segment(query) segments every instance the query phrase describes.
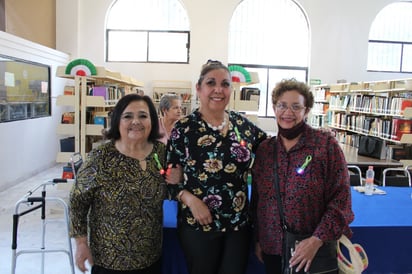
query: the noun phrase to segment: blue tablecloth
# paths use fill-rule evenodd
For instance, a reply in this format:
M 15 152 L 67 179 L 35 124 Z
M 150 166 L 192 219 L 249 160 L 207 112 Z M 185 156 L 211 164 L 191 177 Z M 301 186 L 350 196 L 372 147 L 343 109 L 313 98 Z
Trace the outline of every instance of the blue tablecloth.
M 352 207 L 355 214 L 355 219 L 351 226 L 352 227 L 411 227 L 412 230 L 412 188 L 406 187 L 377 187 L 381 190 L 383 190 L 388 194 L 367 196 L 362 193 L 355 191 L 352 187 Z
M 380 195 L 366 196 L 352 189 L 352 205 L 355 215 L 355 219 L 351 226 L 354 234 L 351 240 L 355 243 L 359 243 L 364 247 L 369 259 L 369 268 L 363 273 L 412 273 L 412 188 L 402 187 L 379 187 L 388 194 Z M 179 246 L 176 233 L 176 222 L 177 206 L 175 201 L 164 201 L 164 225 L 163 274 L 186 274 L 187 272 L 185 267 L 183 254 Z M 264 273 L 262 266 L 251 253 L 248 270 L 247 274 L 257 274 Z
M 351 240 L 360 244 L 364 247 L 369 259 L 369 268 L 363 273 L 412 273 L 412 200 L 411 196 L 412 192 L 412 188 L 404 187 L 378 187 L 388 193 L 384 195 L 379 195 L 367 196 L 356 191 L 352 190 L 352 205 L 355 215 L 355 219 L 351 226 L 351 228 L 354 233 Z

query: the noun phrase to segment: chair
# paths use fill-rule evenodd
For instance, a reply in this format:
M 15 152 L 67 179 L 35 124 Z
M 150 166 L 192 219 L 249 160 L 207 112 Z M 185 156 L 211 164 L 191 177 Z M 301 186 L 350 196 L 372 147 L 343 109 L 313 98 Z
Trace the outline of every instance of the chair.
M 350 179 L 350 185 L 353 186 L 360 186 L 362 185 L 362 181 L 361 170 L 357 165 L 348 165 L 347 167 L 349 171 Z
M 412 166 L 405 166 L 407 167 L 399 168 L 387 168 L 383 170 L 382 185 L 385 186 L 392 186 L 407 187 L 411 187 L 411 175 L 409 171 L 410 167 Z

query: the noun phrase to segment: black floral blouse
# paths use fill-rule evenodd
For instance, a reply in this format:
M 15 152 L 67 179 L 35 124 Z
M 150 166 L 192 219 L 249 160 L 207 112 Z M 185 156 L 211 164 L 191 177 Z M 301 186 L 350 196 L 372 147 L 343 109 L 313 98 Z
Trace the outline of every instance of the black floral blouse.
M 161 254 L 162 238 L 162 207 L 167 191 L 166 184 L 158 169 L 154 154 L 156 153 L 160 160 L 165 159 L 165 147 L 163 143 L 156 142 L 151 153 L 148 157 L 146 170 L 142 169 L 138 160 L 121 154 L 115 147 L 113 142 L 109 142 L 90 152 L 86 161 L 79 170 L 77 180 L 70 194 L 70 204 L 71 236 L 89 236 L 89 242 L 95 264 L 114 270 L 132 270 L 146 268 L 158 260 Z
M 174 198 L 180 190 L 185 189 L 189 191 L 205 202 L 209 208 L 213 217 L 213 223 L 201 227 L 194 219 L 189 208 L 181 203 L 179 207 L 178 226 L 185 225 L 197 230 L 208 231 L 226 231 L 239 230 L 249 223 L 247 174 L 254 160 L 254 153 L 259 143 L 266 139 L 266 133 L 238 113 L 229 110 L 229 130 L 225 136 L 209 127 L 205 121 L 201 119 L 201 115 L 196 109 L 194 112 L 177 122 L 171 134 L 168 149 L 168 163 L 183 165 L 184 180 L 182 184 L 168 186 Z

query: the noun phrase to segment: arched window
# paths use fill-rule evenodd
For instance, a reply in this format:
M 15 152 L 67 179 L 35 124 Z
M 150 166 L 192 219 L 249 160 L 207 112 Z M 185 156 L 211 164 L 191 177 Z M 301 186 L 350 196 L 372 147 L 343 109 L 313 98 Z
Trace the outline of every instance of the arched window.
M 189 21 L 186 11 L 179 0 L 117 0 L 113 4 L 108 13 L 106 27 L 106 61 L 129 62 L 151 62 L 174 63 L 189 63 L 189 50 L 190 40 Z M 168 47 L 167 51 L 164 47 L 165 43 Z
M 229 37 L 229 64 L 243 65 L 249 72 L 257 72 L 259 76 L 259 83 L 252 86 L 260 89 L 259 116 L 274 116 L 271 101 L 271 92 L 276 83 L 285 78 L 295 78 L 301 81 L 307 81 L 310 44 L 309 24 L 306 15 L 300 6 L 294 0 L 245 0 L 240 2 L 233 14 L 230 24 Z
M 372 23 L 369 35 L 368 54 L 368 58 L 367 71 L 373 71 L 398 72 L 412 72 L 412 2 L 397 2 L 388 5 L 380 11 Z

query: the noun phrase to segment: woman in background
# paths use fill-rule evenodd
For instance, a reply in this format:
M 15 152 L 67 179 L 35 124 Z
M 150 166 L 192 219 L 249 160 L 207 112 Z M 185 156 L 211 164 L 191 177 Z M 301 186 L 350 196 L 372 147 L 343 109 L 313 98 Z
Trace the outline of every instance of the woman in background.
M 253 161 L 255 151 L 259 143 L 266 138 L 266 134 L 246 118 L 236 112 L 226 110 L 232 93 L 231 76 L 227 67 L 220 62 L 209 60 L 202 68 L 199 79 L 196 85 L 196 90 L 200 104 L 199 108 L 177 122 L 172 132 L 168 146 L 168 163 L 182 167 L 184 175 L 184 181 L 175 185 L 169 185 L 173 196 L 180 202 L 178 216 L 178 234 L 190 274 L 243 274 L 247 267 L 250 243 L 249 211 L 247 175 Z
M 161 117 L 159 119 L 159 126 L 160 134 L 164 136 L 158 140 L 166 144 L 170 136 L 172 129 L 177 121 L 181 118 L 182 114 L 182 99 L 179 95 L 173 94 L 165 94 L 161 97 L 159 105 L 159 109 L 161 113 Z
M 305 121 L 314 103 L 314 99 L 309 87 L 304 83 L 292 79 L 282 81 L 275 86 L 272 95 L 272 101 L 278 127 L 278 136 L 262 142 L 257 151 L 255 163 L 252 170 L 253 177 L 252 184 L 252 204 L 254 208 L 256 219 L 255 227 L 256 233 L 256 255 L 265 265 L 267 274 L 282 273 L 282 242 L 283 234 L 274 184 L 277 175 L 280 192 L 280 200 L 288 230 L 296 234 L 311 236 L 303 240 L 297 245 L 290 261 L 284 263 L 291 266 L 296 272 L 305 273 L 309 271 L 313 260 L 320 247 L 326 243 L 339 239 L 342 234 L 351 236 L 349 225 L 355 217 L 351 208 L 351 196 L 347 165 L 344 155 L 336 139 L 328 132 L 311 128 Z M 336 271 L 322 273 L 337 273 L 337 260 Z M 273 172 L 276 164 L 276 174 Z

